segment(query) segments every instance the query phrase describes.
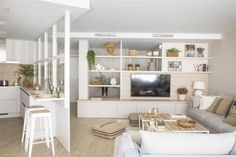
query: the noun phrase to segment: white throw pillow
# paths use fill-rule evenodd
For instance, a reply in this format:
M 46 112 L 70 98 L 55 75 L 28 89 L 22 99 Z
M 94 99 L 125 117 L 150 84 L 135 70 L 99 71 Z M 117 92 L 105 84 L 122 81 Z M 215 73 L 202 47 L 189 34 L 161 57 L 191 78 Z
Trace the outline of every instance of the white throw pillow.
M 177 133 L 157 132 L 159 133 L 154 132 L 140 131 L 142 142 L 141 147 L 143 155 L 148 155 L 146 154 L 153 155 L 222 155 L 229 154 L 234 144 L 235 140 L 235 135 L 231 133 L 217 134 L 199 134 L 181 133 Z
M 209 108 L 213 102 L 216 97 L 217 96 L 201 96 L 200 99 L 200 104 L 199 109 L 201 110 L 205 110 Z

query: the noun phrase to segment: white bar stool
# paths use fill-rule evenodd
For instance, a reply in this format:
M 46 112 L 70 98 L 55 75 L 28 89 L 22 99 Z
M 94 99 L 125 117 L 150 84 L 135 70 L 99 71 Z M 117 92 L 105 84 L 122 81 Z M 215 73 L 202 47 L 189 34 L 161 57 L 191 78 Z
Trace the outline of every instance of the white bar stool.
M 23 143 L 25 139 L 27 127 L 29 124 L 28 123 L 29 117 L 29 113 L 34 110 L 42 110 L 47 109 L 43 106 L 37 105 L 33 106 L 27 106 L 25 110 L 24 122 L 23 125 L 22 138 L 21 143 Z
M 30 130 L 26 132 L 29 132 L 29 140 L 26 139 L 26 146 L 28 146 L 28 141 L 29 143 L 29 152 L 28 156 L 31 157 L 32 153 L 33 144 L 35 144 L 46 143 L 48 148 L 50 147 L 50 142 L 51 144 L 52 151 L 53 157 L 55 154 L 54 145 L 54 141 L 52 131 L 52 125 L 51 112 L 46 109 L 42 110 L 34 110 L 30 112 L 29 120 L 30 124 L 30 126 L 26 128 Z M 38 141 L 39 142 L 34 141 L 35 137 L 35 123 L 38 118 L 43 118 L 44 127 L 45 139 L 46 140 Z

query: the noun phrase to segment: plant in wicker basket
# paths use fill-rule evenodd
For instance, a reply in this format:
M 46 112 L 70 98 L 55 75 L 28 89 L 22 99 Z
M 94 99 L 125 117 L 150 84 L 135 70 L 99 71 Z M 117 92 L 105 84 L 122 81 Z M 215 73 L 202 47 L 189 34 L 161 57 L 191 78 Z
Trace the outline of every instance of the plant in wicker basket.
M 170 48 L 172 49 L 167 49 L 167 57 L 178 57 L 179 56 L 179 52 L 182 52 L 176 48 Z

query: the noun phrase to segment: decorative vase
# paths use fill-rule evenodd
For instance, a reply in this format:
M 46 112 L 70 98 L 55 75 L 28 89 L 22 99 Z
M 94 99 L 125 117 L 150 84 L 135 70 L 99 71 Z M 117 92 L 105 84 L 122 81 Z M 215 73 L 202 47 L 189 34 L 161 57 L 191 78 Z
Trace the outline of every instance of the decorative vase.
M 102 97 L 104 97 L 104 98 L 108 96 L 108 87 L 102 87 Z
M 133 66 L 128 66 L 128 71 L 132 71 L 133 70 Z
M 185 100 L 186 94 L 179 94 L 179 100 Z

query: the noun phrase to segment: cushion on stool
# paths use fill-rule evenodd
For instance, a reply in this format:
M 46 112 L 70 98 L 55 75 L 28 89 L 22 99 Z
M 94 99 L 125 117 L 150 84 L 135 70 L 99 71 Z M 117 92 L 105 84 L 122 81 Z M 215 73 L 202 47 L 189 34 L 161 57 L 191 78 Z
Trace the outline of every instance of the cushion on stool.
M 139 117 L 140 115 L 144 115 L 146 113 L 130 113 L 128 117 L 130 126 L 134 127 L 138 127 L 139 125 Z
M 109 121 L 111 122 L 107 122 L 96 125 L 92 127 L 92 133 L 95 135 L 108 139 L 113 139 L 121 134 L 125 131 L 125 125 L 122 123 L 114 121 Z

